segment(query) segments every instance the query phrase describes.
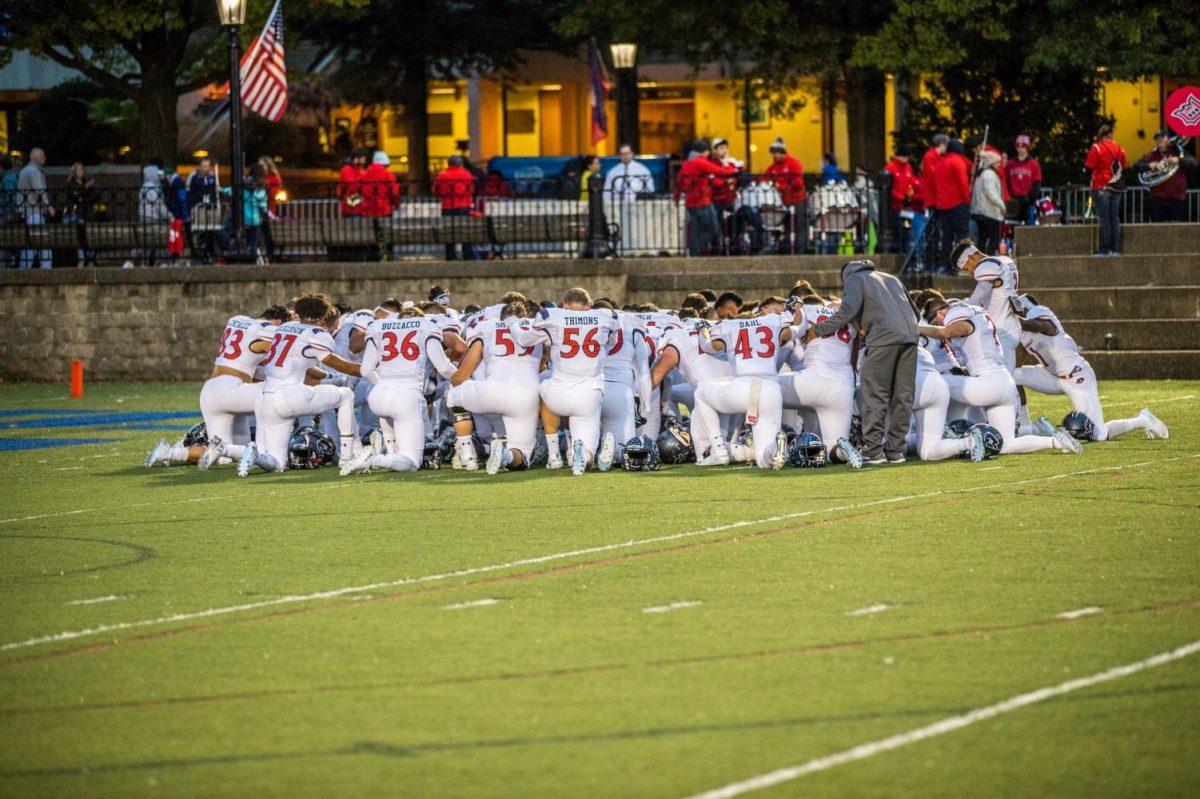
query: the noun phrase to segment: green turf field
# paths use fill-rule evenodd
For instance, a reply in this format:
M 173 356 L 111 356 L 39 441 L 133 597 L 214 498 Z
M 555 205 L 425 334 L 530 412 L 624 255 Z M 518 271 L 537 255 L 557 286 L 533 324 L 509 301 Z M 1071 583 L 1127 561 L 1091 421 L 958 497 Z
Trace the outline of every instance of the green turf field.
M 1200 639 L 1200 382 L 1109 383 L 1102 386 L 1110 417 L 1151 406 L 1172 430 L 1170 441 L 1147 441 L 1139 431 L 1074 457 L 1054 453 L 851 471 L 669 468 L 653 475 L 532 472 L 490 478 L 450 471 L 339 478 L 336 469 L 236 479 L 232 469 L 142 469 L 143 455 L 160 435 L 174 440 L 193 418 L 152 415 L 195 409 L 197 385 L 91 385 L 84 400 L 68 400 L 61 386 L 0 385 L 0 796 L 684 797 L 868 744 L 1017 696 L 1170 651 Z M 1095 684 L 924 740 L 812 772 L 752 795 L 821 797 L 1194 796 L 1200 781 L 1200 654 Z M 19 450 L 22 441 L 106 437 L 107 442 Z M 1033 408 L 1060 419 L 1066 404 L 1041 398 Z

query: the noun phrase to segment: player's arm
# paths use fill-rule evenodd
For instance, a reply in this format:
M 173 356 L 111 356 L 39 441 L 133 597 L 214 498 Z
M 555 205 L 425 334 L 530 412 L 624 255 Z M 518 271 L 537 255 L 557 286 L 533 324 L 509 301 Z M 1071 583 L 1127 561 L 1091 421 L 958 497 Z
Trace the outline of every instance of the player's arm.
M 551 339 L 549 332 L 546 328 L 538 326 L 542 319 L 535 319 L 532 327 L 528 330 L 521 327 L 521 319 L 516 316 L 510 316 L 505 321 L 513 339 L 517 346 L 524 348 L 532 347 L 542 343 L 550 343 Z
M 634 336 L 635 340 L 634 371 L 636 395 L 640 401 L 640 405 L 644 413 L 650 408 L 653 388 L 651 384 L 650 351 L 644 334 L 638 333 Z
M 726 350 L 726 346 L 724 341 L 718 337 L 715 338 L 710 335 L 710 328 L 703 328 L 698 332 L 699 340 L 698 342 L 700 351 L 712 355 L 716 355 Z
M 1028 318 L 1020 316 L 1016 316 L 1017 321 L 1023 331 L 1030 332 L 1047 336 L 1055 336 L 1058 332 L 1056 327 L 1050 319 L 1043 317 Z
M 441 341 L 446 354 L 450 359 L 457 359 L 463 356 L 468 350 L 468 344 L 456 331 L 450 330 L 443 331 Z
M 264 354 L 269 351 L 272 339 L 270 338 L 260 338 L 253 341 L 248 345 L 248 349 L 255 354 Z
M 361 376 L 362 372 L 359 364 L 344 359 L 331 352 L 321 359 L 322 363 L 344 374 L 351 376 Z
M 650 372 L 650 380 L 652 387 L 659 387 L 663 382 L 668 374 L 679 365 L 679 354 L 674 344 L 668 344 L 660 349 L 658 358 Z
M 944 341 L 969 336 L 974 330 L 974 324 L 966 319 L 960 319 L 952 322 L 948 325 L 943 326 L 935 325 L 918 325 L 918 334 L 926 337 Z
M 307 386 L 316 386 L 323 382 L 328 375 L 325 371 L 315 367 L 307 367 L 303 383 Z
M 427 357 L 439 375 L 448 380 L 454 376 L 456 370 L 454 365 L 447 356 L 443 346 L 443 339 L 435 335 L 431 335 L 426 342 Z M 460 337 L 450 331 L 445 331 L 442 336 L 453 335 L 461 341 Z
M 482 361 L 483 353 L 483 343 L 481 339 L 475 339 L 470 343 L 465 354 L 460 361 L 458 368 L 449 379 L 450 385 L 457 386 L 467 381 L 472 375 Z
M 857 317 L 863 305 L 863 289 L 861 280 L 852 280 L 845 287 L 845 292 L 841 300 L 841 304 L 833 316 L 817 324 L 810 326 L 804 338 L 805 342 L 817 337 L 834 334 Z

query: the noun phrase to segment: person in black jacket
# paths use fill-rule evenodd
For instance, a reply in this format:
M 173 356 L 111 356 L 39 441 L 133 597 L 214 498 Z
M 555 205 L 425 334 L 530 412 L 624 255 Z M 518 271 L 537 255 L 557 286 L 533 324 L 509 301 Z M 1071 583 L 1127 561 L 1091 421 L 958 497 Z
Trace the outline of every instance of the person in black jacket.
M 62 222 L 75 224 L 80 247 L 77 251 L 77 267 L 96 265 L 95 253 L 88 248 L 85 223 L 89 221 L 92 204 L 93 179 L 86 176 L 82 162 L 75 162 L 72 167 L 64 189 L 64 204 Z

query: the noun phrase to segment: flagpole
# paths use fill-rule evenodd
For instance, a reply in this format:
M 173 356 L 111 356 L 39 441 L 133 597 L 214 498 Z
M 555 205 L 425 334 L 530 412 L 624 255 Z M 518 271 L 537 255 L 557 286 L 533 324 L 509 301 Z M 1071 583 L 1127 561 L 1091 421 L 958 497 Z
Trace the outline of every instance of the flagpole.
M 240 43 L 237 25 L 228 25 L 227 29 L 230 42 L 230 124 L 231 146 L 231 215 L 232 249 L 240 254 L 243 240 L 243 159 L 241 130 L 242 124 L 242 100 L 240 66 Z

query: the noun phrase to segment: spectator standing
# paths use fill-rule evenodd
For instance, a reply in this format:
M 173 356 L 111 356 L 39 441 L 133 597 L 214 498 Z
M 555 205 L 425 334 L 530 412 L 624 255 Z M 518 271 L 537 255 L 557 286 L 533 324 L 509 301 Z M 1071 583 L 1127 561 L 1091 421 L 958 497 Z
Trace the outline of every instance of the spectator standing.
M 783 137 L 777 137 L 769 147 L 772 162 L 764 172 L 764 176 L 772 180 L 780 194 L 782 203 L 788 209 L 790 220 L 786 246 L 786 250 L 794 255 L 807 253 L 808 239 L 807 193 L 804 179 L 802 162 L 788 153 Z
M 170 219 L 170 214 L 166 201 L 162 172 L 158 166 L 150 164 L 143 168 L 143 179 L 139 192 L 138 217 L 144 231 L 151 230 L 161 224 L 167 224 Z M 153 266 L 157 254 L 153 248 L 142 249 L 134 249 L 132 263 L 127 261 L 126 266 L 135 265 Z
M 863 331 L 863 347 L 858 362 L 861 389 L 862 451 L 865 460 L 872 464 L 903 463 L 915 389 L 918 339 L 917 326 L 918 315 L 899 280 L 893 275 L 877 271 L 870 260 L 853 260 L 845 264 L 841 271 L 843 294 L 841 305 L 835 315 L 811 327 L 805 337 L 806 342 L 816 337 L 835 334 L 852 321 Z
M 274 160 L 268 156 L 263 155 L 258 159 L 257 164 L 262 169 L 267 205 L 267 214 L 262 218 L 261 231 L 262 244 L 267 262 L 273 261 L 276 255 L 276 250 L 271 227 L 271 221 L 279 217 L 279 204 L 286 195 L 283 190 L 282 177 Z
M 955 242 L 969 235 L 971 191 L 969 175 L 973 164 L 965 157 L 963 142 L 954 138 L 947 145 L 947 151 L 938 164 L 932 179 L 932 192 L 936 197 L 939 232 L 939 269 L 944 273 L 954 272 L 949 257 L 951 248 Z
M 61 221 L 66 224 L 74 224 L 80 246 L 77 252 L 77 267 L 84 267 L 90 264 L 95 265 L 95 255 L 88 250 L 85 224 L 89 219 L 92 203 L 92 192 L 94 185 L 94 180 L 86 176 L 82 162 L 74 162 L 63 191 L 64 207 Z
M 683 163 L 677 176 L 673 197 L 677 201 L 681 195 L 684 197 L 687 217 L 687 243 L 689 256 L 694 256 L 714 252 L 719 243 L 719 226 L 712 196 L 712 178 L 724 172 L 709 159 L 710 148 L 707 140 L 698 140 L 690 147 L 695 156 Z
M 721 250 L 728 255 L 731 250 L 731 243 L 735 238 L 733 220 L 738 176 L 742 169 L 742 163 L 730 157 L 728 140 L 717 136 L 713 140 L 709 158 L 720 172 L 712 178 L 712 188 L 713 204 L 717 217 L 723 245 Z
M 184 228 L 185 242 L 193 254 L 199 257 L 201 263 L 211 263 L 215 255 L 217 233 L 220 221 L 217 205 L 218 195 L 218 182 L 211 158 L 202 158 L 185 182 L 185 207 Z
M 856 245 L 859 252 L 874 253 L 877 240 L 877 235 L 879 220 L 879 199 L 875 185 L 866 168 L 860 166 L 855 168 L 855 178 L 852 186 L 860 209 L 865 212 L 865 216 L 860 216 L 858 241 Z
M 1019 205 L 1018 217 L 1022 224 L 1033 224 L 1036 219 L 1036 204 L 1041 188 L 1042 174 L 1039 162 L 1030 155 L 1031 139 L 1026 135 L 1019 135 L 1015 141 L 1016 158 L 1007 160 L 1005 172 L 1009 196 Z
M 1005 204 L 1001 187 L 1001 180 L 997 171 L 1000 159 L 997 154 L 988 149 L 979 154 L 979 173 L 976 177 L 972 189 L 971 214 L 979 230 L 978 248 L 988 255 L 994 255 L 998 251 L 1001 228 L 1005 213 Z
M 446 169 L 436 176 L 433 183 L 433 193 L 440 199 L 442 217 L 469 216 L 474 208 L 475 179 L 473 174 L 464 167 L 462 157 L 455 155 L 448 158 Z M 467 244 L 461 244 L 462 260 L 478 260 L 479 256 L 475 246 Z M 459 260 L 458 246 L 454 244 L 446 244 L 446 260 Z
M 18 208 L 24 219 L 27 226 L 32 227 L 46 224 L 53 215 L 54 210 L 50 202 L 44 170 L 46 158 L 44 151 L 38 147 L 31 149 L 29 162 L 19 173 L 17 183 L 17 198 Z M 22 250 L 20 269 L 32 269 L 36 258 L 41 269 L 48 269 L 52 267 L 52 251 L 48 249 L 33 250 L 33 249 Z M 30 231 L 26 234 L 33 238 L 34 233 Z
M 603 179 L 600 173 L 601 163 L 599 155 L 591 154 L 582 157 L 582 170 L 579 184 L 580 190 L 579 199 L 586 204 L 588 219 L 588 239 L 582 251 L 582 258 L 594 258 L 611 256 L 611 246 L 609 242 L 607 220 L 604 206 Z
M 373 155 L 371 164 L 366 169 L 363 176 L 363 215 L 374 218 L 382 218 L 391 217 L 400 200 L 399 184 L 395 176 L 390 170 L 390 158 L 385 152 L 377 151 Z
M 1098 130 L 1096 140 L 1090 148 L 1084 163 L 1085 169 L 1091 170 L 1090 186 L 1099 226 L 1099 247 L 1094 256 L 1118 255 L 1121 247 L 1121 206 L 1124 187 L 1124 170 L 1129 167 L 1125 151 L 1112 140 L 1112 125 L 1104 124 Z
M 839 169 L 836 157 L 833 153 L 826 152 L 823 156 L 822 163 L 822 183 L 848 183 L 847 176 Z
M 940 263 L 941 241 L 941 226 L 939 218 L 934 176 L 941 161 L 947 152 L 949 137 L 942 132 L 932 136 L 931 145 L 922 157 L 920 172 L 921 185 L 924 197 L 924 206 L 926 210 L 926 243 L 923 250 L 930 255 L 931 266 L 935 267 Z
M 1155 148 L 1140 159 L 1137 164 L 1138 170 L 1145 170 L 1156 164 L 1177 164 L 1178 168 L 1170 178 L 1149 188 L 1149 213 L 1151 222 L 1185 222 L 1187 207 L 1186 201 L 1187 181 L 1184 168 L 1196 166 L 1196 160 L 1188 155 L 1172 141 L 1167 130 L 1160 130 L 1155 135 Z
M 616 208 L 620 235 L 621 254 L 636 252 L 640 247 L 641 237 L 637 228 L 634 204 L 639 195 L 653 193 L 655 189 L 655 182 L 648 168 L 642 163 L 636 160 L 631 145 L 621 144 L 618 151 L 619 162 L 606 173 L 603 188 L 604 196 L 607 203 Z
M 0 224 L 13 222 L 17 221 L 17 206 L 16 202 L 18 175 L 12 158 L 6 155 L 0 155 Z M 0 268 L 8 268 L 16 258 L 16 252 L 11 250 L 0 251 Z
M 352 152 L 349 160 L 343 165 L 339 175 L 339 181 L 337 189 L 340 211 L 342 216 L 363 216 L 363 192 L 367 161 L 367 152 L 361 148 L 356 148 Z
M 583 168 L 580 177 L 579 186 L 580 190 L 579 195 L 580 200 L 586 202 L 590 199 L 593 188 L 602 189 L 602 183 L 599 175 L 601 165 L 600 156 L 593 154 L 583 156 L 582 161 Z
M 260 266 L 267 263 L 260 250 L 262 226 L 264 221 L 269 215 L 266 185 L 266 171 L 262 164 L 256 162 L 242 182 L 242 224 L 244 238 L 247 250 Z M 232 189 L 226 188 L 221 192 L 231 196 Z
M 895 235 L 897 251 L 908 254 L 913 248 L 915 241 L 920 235 L 924 220 L 922 215 L 920 227 L 916 222 L 916 214 L 913 206 L 917 191 L 917 178 L 911 163 L 911 150 L 906 146 L 900 146 L 885 167 L 892 179 L 890 194 L 891 225 Z

